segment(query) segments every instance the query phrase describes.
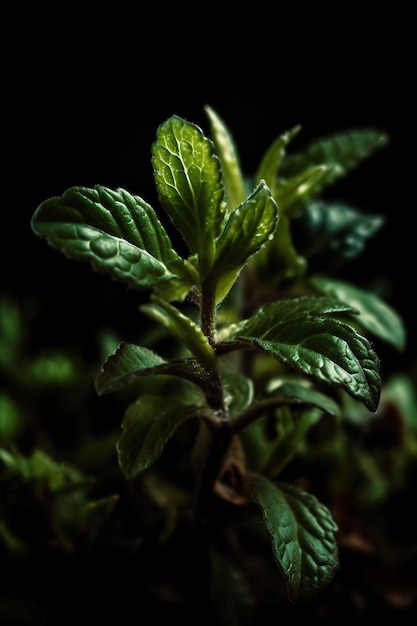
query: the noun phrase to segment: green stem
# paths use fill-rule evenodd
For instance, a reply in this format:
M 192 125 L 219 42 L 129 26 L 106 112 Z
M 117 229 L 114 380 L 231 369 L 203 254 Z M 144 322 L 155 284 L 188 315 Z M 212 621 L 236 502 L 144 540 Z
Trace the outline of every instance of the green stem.
M 201 286 L 201 328 L 211 344 L 213 344 L 215 340 L 215 287 L 211 280 L 205 280 Z

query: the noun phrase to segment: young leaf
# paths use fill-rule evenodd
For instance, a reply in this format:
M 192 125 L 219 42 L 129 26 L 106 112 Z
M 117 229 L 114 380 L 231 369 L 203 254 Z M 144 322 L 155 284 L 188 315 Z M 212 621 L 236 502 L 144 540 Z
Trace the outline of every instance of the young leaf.
M 290 179 L 280 180 L 276 183 L 275 187 L 274 196 L 282 212 L 291 217 L 295 215 L 308 201 L 318 193 L 323 184 L 322 180 L 327 178 L 330 166 L 326 165 L 322 165 L 304 170 Z
M 145 313 L 155 321 L 160 323 L 178 337 L 191 353 L 203 366 L 209 370 L 215 369 L 216 358 L 215 353 L 213 348 L 199 326 L 189 317 L 180 312 L 177 308 L 160 298 L 154 297 L 152 303 L 140 306 L 140 310 Z
M 221 301 L 225 296 L 235 281 L 243 266 L 247 263 L 248 259 L 260 250 L 266 243 L 272 239 L 278 222 L 278 208 L 268 188 L 262 180 L 253 192 L 230 216 L 218 241 L 213 271 L 218 285 L 216 293 L 216 302 Z
M 330 584 L 339 566 L 338 548 L 335 536 L 338 528 L 331 515 L 330 511 L 312 495 L 295 486 L 281 483 L 276 485 L 263 476 L 252 474 L 247 477 L 247 486 L 261 512 L 266 529 L 271 539 L 273 554 L 286 582 L 290 601 L 294 603 L 309 601 Z
M 348 305 L 329 299 L 303 297 L 297 299 L 270 303 L 261 308 L 240 330 L 237 339 L 248 342 L 291 368 L 312 378 L 343 389 L 354 398 L 362 402 L 372 411 L 376 411 L 379 401 L 381 386 L 379 371 L 379 360 L 368 339 L 362 336 L 351 326 L 338 320 L 334 315 L 353 310 Z
M 404 351 L 406 343 L 406 329 L 403 320 L 395 310 L 375 293 L 360 288 L 355 285 L 342 281 L 320 276 L 314 276 L 308 281 L 321 293 L 338 299 L 342 302 L 349 302 L 360 314 L 358 322 L 363 328 L 381 340 L 391 345 L 399 351 Z
M 238 153 L 232 136 L 229 130 L 223 121 L 211 107 L 205 105 L 205 111 L 209 117 L 211 134 L 223 171 L 224 181 L 228 211 L 233 210 L 242 203 L 246 196 L 246 191 L 244 178 L 241 171 Z
M 206 138 L 199 127 L 176 116 L 172 117 L 158 127 L 156 142 L 152 145 L 152 160 L 155 181 L 161 203 L 173 223 L 185 239 L 191 253 L 199 255 L 199 267 L 203 277 L 210 268 L 213 260 L 215 240 L 219 235 L 225 218 L 224 187 L 220 162 L 216 154 L 212 141 Z
M 123 431 L 117 443 L 117 450 L 121 469 L 128 480 L 133 480 L 154 464 L 159 458 L 167 444 L 174 434 L 177 428 L 186 421 L 198 416 L 198 407 L 182 404 L 170 398 L 150 395 L 143 395 L 137 401 L 130 405 L 125 414 L 122 424 Z
M 32 219 L 32 227 L 35 233 L 46 238 L 50 244 L 74 260 L 90 262 L 94 270 L 110 274 L 113 279 L 128 283 L 130 287 L 138 289 L 154 287 L 158 282 L 175 278 L 168 266 L 174 265 L 178 268 L 184 263 L 172 247 L 170 240 L 151 207 L 138 197 L 130 195 L 127 191 L 120 189 L 116 191 L 100 186 L 94 188 L 72 187 L 61 196 L 48 199 L 39 206 Z
M 273 142 L 265 153 L 259 166 L 256 177 L 256 180 L 264 179 L 269 188 L 270 188 L 273 195 L 275 194 L 275 186 L 280 167 L 288 145 L 296 136 L 301 131 L 301 126 L 298 125 L 280 136 Z

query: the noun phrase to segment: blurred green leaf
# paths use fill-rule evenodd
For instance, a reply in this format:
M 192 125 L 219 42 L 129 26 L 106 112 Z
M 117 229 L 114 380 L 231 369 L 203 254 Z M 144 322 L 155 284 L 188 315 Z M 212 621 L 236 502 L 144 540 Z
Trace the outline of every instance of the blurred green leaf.
M 374 236 L 384 223 L 384 218 L 380 215 L 366 215 L 343 203 L 332 203 L 321 200 L 315 200 L 307 204 L 303 211 L 299 212 L 291 221 L 291 228 L 294 244 L 299 253 L 308 261 L 309 273 L 323 271 L 333 274 L 341 268 L 343 264 L 359 256 L 363 251 L 369 239 Z
M 387 145 L 389 138 L 386 133 L 376 129 L 366 128 L 339 132 L 327 137 L 312 141 L 304 150 L 294 154 L 287 154 L 281 165 L 280 175 L 287 180 L 310 168 L 325 165 L 329 166 L 326 175 L 321 180 L 321 185 L 316 187 L 315 191 L 317 196 L 324 189 L 340 178 L 345 176 L 353 169 L 357 167 L 364 159 L 369 157 L 377 150 Z
M 321 276 L 312 276 L 309 281 L 319 293 L 336 298 L 342 302 L 348 303 L 359 312 L 358 323 L 367 331 L 379 339 L 389 344 L 399 351 L 404 351 L 406 344 L 406 330 L 404 322 L 398 312 L 376 294 L 368 289 L 364 289 L 345 281 Z

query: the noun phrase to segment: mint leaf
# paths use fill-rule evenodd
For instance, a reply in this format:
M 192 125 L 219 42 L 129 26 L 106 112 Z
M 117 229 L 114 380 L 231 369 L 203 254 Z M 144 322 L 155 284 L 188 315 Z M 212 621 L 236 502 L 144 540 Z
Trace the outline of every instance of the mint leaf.
M 280 168 L 288 145 L 296 136 L 301 131 L 301 126 L 298 125 L 276 138 L 266 151 L 262 159 L 257 172 L 256 180 L 264 179 L 266 183 L 274 194 L 275 191 L 275 185 Z
M 201 367 L 192 359 L 166 361 L 150 349 L 133 344 L 127 344 L 122 342 L 115 352 L 106 359 L 95 381 L 96 390 L 99 395 L 120 390 L 133 382 L 139 377 L 147 376 L 152 374 L 177 376 L 204 387 L 204 382 Z
M 158 127 L 157 140 L 152 147 L 152 163 L 154 171 L 154 177 L 161 204 L 178 230 L 184 238 L 191 253 L 198 255 L 200 270 L 204 276 L 211 266 L 214 254 L 214 243 L 221 231 L 225 215 L 224 187 L 220 162 L 215 152 L 214 145 L 210 139 L 206 138 L 199 127 L 176 116 L 173 116 Z
M 210 107 L 206 105 L 205 110 L 209 118 L 211 134 L 221 165 L 223 172 L 226 195 L 227 200 L 228 214 L 244 201 L 246 195 L 245 182 L 240 166 L 239 157 L 232 135 L 224 122 L 214 110 Z
M 358 129 L 340 132 L 327 137 L 312 141 L 303 151 L 291 155 L 287 154 L 283 160 L 279 174 L 284 178 L 291 178 L 308 168 L 324 165 L 328 166 L 326 176 L 321 179 L 321 183 L 316 189 L 317 196 L 322 190 L 335 182 L 340 178 L 346 176 L 350 171 L 359 166 L 362 161 L 372 155 L 376 150 L 385 146 L 389 139 L 387 134 L 376 129 L 369 128 L 367 129 Z
M 376 411 L 379 401 L 381 386 L 379 371 L 379 360 L 370 342 L 351 326 L 337 319 L 337 314 L 349 311 L 349 307 L 337 301 L 326 298 L 303 297 L 292 300 L 273 302 L 263 307 L 240 328 L 238 339 L 246 341 L 291 368 L 312 378 L 343 389 L 354 398 L 362 402 L 372 411 Z
M 347 302 L 359 312 L 358 322 L 364 329 L 372 334 L 379 339 L 391 345 L 399 351 L 404 351 L 406 344 L 406 328 L 403 320 L 397 312 L 386 302 L 375 293 L 369 290 L 365 290 L 352 284 L 340 280 L 319 276 L 313 276 L 309 281 L 313 287 L 323 294 L 339 299 L 342 302 Z
M 35 233 L 46 238 L 50 244 L 74 260 L 90 262 L 94 270 L 110 274 L 113 279 L 128 283 L 130 287 L 138 289 L 151 288 L 160 282 L 175 278 L 168 266 L 182 267 L 183 261 L 173 249 L 168 236 L 156 216 L 152 208 L 141 199 L 121 189 L 115 191 L 99 185 L 93 188 L 79 187 L 71 187 L 61 196 L 48 199 L 39 206 L 32 219 L 32 227 Z
M 121 469 L 128 480 L 133 480 L 154 464 L 159 458 L 167 444 L 174 434 L 177 428 L 186 421 L 198 415 L 198 407 L 187 405 L 177 402 L 173 398 L 148 395 L 143 395 L 127 409 L 122 424 L 123 431 L 117 443 L 117 450 Z
M 160 298 L 154 297 L 153 302 L 141 306 L 140 310 L 145 313 L 155 321 L 159 322 L 173 334 L 177 336 L 188 349 L 193 356 L 208 370 L 213 370 L 216 366 L 216 356 L 213 348 L 199 326 L 188 316 L 184 314 L 171 304 Z
M 338 550 L 335 535 L 337 527 L 328 509 L 312 495 L 297 487 L 281 483 L 276 485 L 263 476 L 251 473 L 246 480 L 247 486 L 261 512 L 263 521 L 271 541 L 274 556 L 287 584 L 290 601 L 296 603 L 310 600 L 329 585 L 339 566 Z
M 272 239 L 278 222 L 278 208 L 266 184 L 262 180 L 252 193 L 236 210 L 232 212 L 217 243 L 216 253 L 213 272 L 218 284 L 216 296 L 217 303 L 223 299 L 235 281 L 239 273 L 250 257 L 260 250 L 266 243 Z

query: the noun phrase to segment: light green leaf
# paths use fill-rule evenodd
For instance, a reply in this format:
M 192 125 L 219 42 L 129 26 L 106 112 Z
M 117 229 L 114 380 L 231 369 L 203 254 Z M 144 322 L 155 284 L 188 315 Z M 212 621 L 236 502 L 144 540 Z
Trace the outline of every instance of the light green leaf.
M 295 215 L 312 197 L 316 196 L 323 186 L 323 179 L 327 180 L 331 166 L 323 165 L 316 167 L 307 169 L 293 177 L 291 179 L 281 180 L 276 183 L 274 193 L 274 197 L 278 204 L 282 212 L 290 217 Z
M 110 274 L 113 279 L 128 283 L 130 287 L 138 289 L 153 287 L 161 281 L 169 280 L 175 277 L 168 266 L 180 271 L 184 263 L 177 253 L 173 250 L 170 240 L 151 207 L 140 198 L 130 195 L 127 191 L 120 189 L 116 191 L 100 186 L 94 188 L 72 187 L 61 196 L 48 199 L 39 206 L 32 219 L 32 227 L 35 233 L 46 238 L 50 244 L 74 260 L 90 262 L 94 270 Z
M 359 312 L 358 323 L 366 330 L 381 340 L 391 345 L 399 351 L 404 351 L 406 344 L 406 328 L 403 320 L 397 312 L 386 302 L 375 293 L 371 291 L 363 289 L 347 282 L 326 277 L 320 276 L 313 276 L 309 281 L 315 289 L 323 294 L 339 299 L 342 302 L 347 302 Z
M 290 601 L 294 603 L 309 601 L 329 585 L 339 567 L 338 549 L 335 534 L 338 529 L 329 510 L 312 495 L 295 486 L 283 484 L 275 485 L 263 476 L 252 474 L 247 477 L 247 486 L 260 510 L 265 527 L 271 539 L 273 554 L 286 582 Z
M 296 371 L 314 379 L 342 389 L 356 399 L 362 402 L 372 411 L 376 411 L 380 399 L 381 383 L 379 371 L 379 360 L 370 342 L 351 326 L 338 320 L 336 315 L 349 311 L 349 306 L 329 298 L 302 297 L 297 299 L 270 303 L 261 308 L 243 327 L 236 338 L 246 341 Z
M 224 187 L 220 162 L 216 154 L 213 142 L 205 136 L 199 127 L 177 116 L 173 116 L 158 127 L 156 142 L 152 145 L 152 160 L 155 181 L 161 203 L 173 223 L 184 238 L 192 254 L 198 254 L 199 266 L 203 278 L 211 266 L 214 254 L 214 243 L 221 231 L 225 216 Z
M 140 306 L 140 310 L 145 313 L 154 320 L 160 323 L 172 333 L 178 337 L 188 349 L 193 356 L 205 367 L 209 370 L 215 370 L 216 356 L 213 348 L 199 326 L 188 316 L 183 314 L 175 307 L 163 299 L 154 297 L 152 303 Z
M 269 189 L 262 180 L 252 193 L 230 216 L 218 241 L 213 271 L 217 281 L 216 299 L 217 303 L 223 299 L 235 281 L 243 266 L 247 263 L 248 259 L 259 251 L 266 243 L 272 239 L 278 222 L 278 208 Z
M 221 165 L 223 171 L 224 181 L 227 203 L 227 215 L 239 205 L 243 202 L 246 196 L 246 190 L 245 181 L 241 170 L 238 153 L 232 136 L 229 130 L 223 121 L 215 111 L 210 106 L 205 106 L 205 111 L 208 116 L 210 123 L 211 134 Z
M 264 179 L 273 194 L 275 193 L 275 186 L 280 167 L 288 145 L 302 129 L 299 125 L 277 137 L 265 153 L 259 166 L 258 171 L 256 176 L 256 180 L 260 180 Z
M 148 395 L 142 396 L 127 409 L 122 424 L 123 431 L 117 443 L 117 449 L 120 467 L 127 480 L 133 480 L 154 464 L 159 458 L 165 447 L 172 437 L 179 426 L 191 418 L 198 417 L 198 407 L 182 404 L 170 398 Z

